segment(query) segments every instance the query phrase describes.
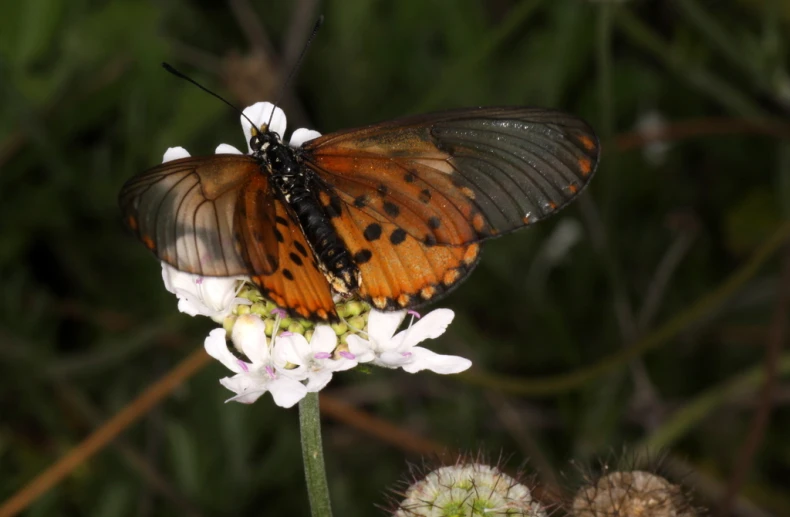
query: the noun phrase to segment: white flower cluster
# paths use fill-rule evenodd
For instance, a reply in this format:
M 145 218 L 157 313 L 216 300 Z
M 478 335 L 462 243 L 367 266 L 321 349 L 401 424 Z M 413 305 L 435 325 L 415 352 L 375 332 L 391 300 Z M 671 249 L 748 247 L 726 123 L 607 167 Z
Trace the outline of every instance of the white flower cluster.
M 450 309 L 436 309 L 423 317 L 411 310 L 411 322 L 407 329 L 397 332 L 407 315 L 407 311 L 385 313 L 373 310 L 369 314 L 366 328 L 362 333 L 367 339 L 355 334 L 346 337 L 347 347 L 338 348 L 339 341 L 336 332 L 327 324 L 316 325 L 309 342 L 302 334 L 275 331 L 267 338 L 264 320 L 256 314 L 245 314 L 238 317 L 233 325 L 230 338 L 234 348 L 246 357 L 243 361 L 228 348 L 226 330 L 221 328 L 211 331 L 205 342 L 205 350 L 232 371 L 235 375 L 221 379 L 221 384 L 237 395 L 228 400 L 251 404 L 265 393 L 270 392 L 276 404 L 283 407 L 292 407 L 309 392 L 319 391 L 329 383 L 334 372 L 348 370 L 363 362 L 387 368 L 401 368 L 410 374 L 426 369 L 442 374 L 458 373 L 469 368 L 472 362 L 462 357 L 437 354 L 417 345 L 425 340 L 441 336 L 455 315 Z M 233 277 L 225 278 L 203 277 L 178 271 L 162 262 L 164 286 L 179 298 L 178 309 L 188 314 L 209 316 L 220 324 L 233 313 L 236 306 L 252 304 L 249 300 L 237 296 L 246 278 Z M 283 111 L 269 103 L 258 103 L 244 110 L 244 114 L 258 126 L 268 122 L 272 113 L 270 129 L 283 136 L 287 122 Z M 317 131 L 298 128 L 293 134 L 289 144 L 294 148 L 321 135 Z M 164 156 L 164 162 L 190 156 L 185 149 L 178 147 L 168 149 Z M 238 149 L 226 144 L 217 147 L 216 153 L 242 153 Z M 243 116 L 241 121 L 248 144 L 251 136 L 251 123 Z M 278 322 L 286 313 L 280 309 L 274 309 Z

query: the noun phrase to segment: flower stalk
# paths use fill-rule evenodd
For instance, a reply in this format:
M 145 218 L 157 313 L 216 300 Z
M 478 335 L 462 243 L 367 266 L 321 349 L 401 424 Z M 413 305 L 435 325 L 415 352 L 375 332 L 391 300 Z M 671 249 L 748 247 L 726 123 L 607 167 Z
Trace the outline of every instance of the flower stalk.
M 324 463 L 320 423 L 319 397 L 317 392 L 310 392 L 299 403 L 299 415 L 301 442 L 304 468 L 309 501 L 312 517 L 332 517 L 331 505 Z

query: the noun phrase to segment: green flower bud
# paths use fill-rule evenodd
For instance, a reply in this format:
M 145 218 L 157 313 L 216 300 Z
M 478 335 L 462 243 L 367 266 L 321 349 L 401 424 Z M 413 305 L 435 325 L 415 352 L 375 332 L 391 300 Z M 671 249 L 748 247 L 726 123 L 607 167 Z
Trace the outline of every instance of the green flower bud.
M 309 342 L 311 341 L 314 331 L 313 329 L 310 329 L 306 330 L 304 335 L 306 340 Z
M 273 333 L 274 329 L 274 320 L 270 319 L 266 319 L 264 320 L 265 326 L 264 332 L 267 337 L 271 337 Z
M 305 329 L 299 322 L 295 321 L 293 321 L 287 328 L 288 331 L 296 334 L 300 334 L 304 335 L 305 333 Z
M 348 328 L 347 324 L 341 321 L 342 322 L 333 323 L 330 325 L 332 329 L 336 334 L 336 335 L 340 336 L 347 332 Z
M 266 304 L 261 301 L 253 303 L 253 304 L 250 308 L 251 313 L 265 318 L 269 314 L 266 310 Z
M 249 305 L 237 305 L 234 310 L 235 314 L 240 316 L 241 315 L 250 314 L 251 310 Z
M 223 324 L 223 328 L 226 332 L 228 336 L 230 336 L 232 332 L 233 325 L 235 324 L 237 317 L 238 316 L 233 315 L 229 315 L 224 319 Z
M 346 318 L 355 316 L 359 316 L 365 309 L 364 303 L 356 300 L 352 300 L 346 303 Z
M 365 330 L 366 324 L 365 318 L 362 316 L 355 316 L 347 320 L 350 329 L 352 333 L 354 333 Z

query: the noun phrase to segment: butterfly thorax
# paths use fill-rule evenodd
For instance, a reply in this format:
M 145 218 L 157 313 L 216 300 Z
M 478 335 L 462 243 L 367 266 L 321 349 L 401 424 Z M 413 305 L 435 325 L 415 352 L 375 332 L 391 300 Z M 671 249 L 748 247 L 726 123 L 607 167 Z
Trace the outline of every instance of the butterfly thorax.
M 322 205 L 319 199 L 319 191 L 326 188 L 312 171 L 302 166 L 300 157 L 295 150 L 282 142 L 277 134 L 269 132 L 261 135 L 263 141 L 258 151 L 255 144 L 251 141 L 255 156 L 260 161 L 262 173 L 269 175 L 276 195 L 282 199 L 290 209 L 298 222 L 316 259 L 316 264 L 335 291 L 343 295 L 353 294 L 360 286 L 360 274 L 345 243 L 340 238 L 330 221 L 330 217 L 340 214 L 330 213 L 335 207 Z

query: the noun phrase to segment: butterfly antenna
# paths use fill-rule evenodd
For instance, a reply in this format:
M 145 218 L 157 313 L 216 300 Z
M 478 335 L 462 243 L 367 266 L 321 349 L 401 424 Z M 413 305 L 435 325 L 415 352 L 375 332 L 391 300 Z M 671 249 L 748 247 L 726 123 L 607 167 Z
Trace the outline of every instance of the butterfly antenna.
M 324 21 L 324 16 L 320 14 L 299 56 L 286 79 L 281 86 L 279 94 L 276 98 L 277 102 L 273 103 L 276 108 L 280 103 L 288 85 L 290 84 L 296 72 L 299 68 L 312 42 L 316 36 Z M 271 124 L 275 110 L 273 109 L 268 120 L 267 127 Z
M 164 61 L 162 65 L 164 69 L 174 75 L 191 83 L 207 93 L 215 97 L 238 112 L 243 117 L 249 121 L 252 127 L 253 135 L 258 129 L 256 126 L 244 112 L 236 106 L 218 94 L 212 91 L 176 69 Z

